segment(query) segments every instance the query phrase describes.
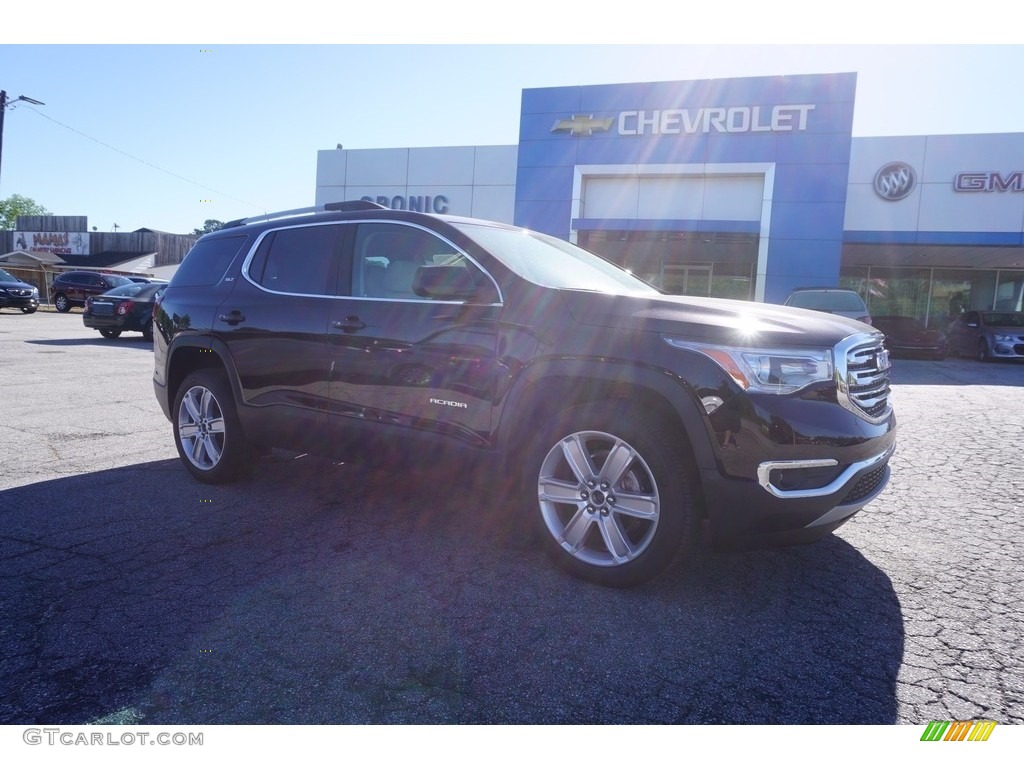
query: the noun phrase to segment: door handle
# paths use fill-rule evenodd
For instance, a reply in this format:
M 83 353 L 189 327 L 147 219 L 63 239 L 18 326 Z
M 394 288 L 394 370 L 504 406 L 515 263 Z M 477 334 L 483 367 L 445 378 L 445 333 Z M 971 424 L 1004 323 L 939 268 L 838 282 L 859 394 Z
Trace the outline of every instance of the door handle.
M 230 325 L 236 325 L 245 320 L 245 316 L 238 310 L 234 310 L 227 314 L 221 314 L 218 319 Z
M 332 326 L 349 333 L 355 332 L 363 329 L 366 327 L 366 323 L 362 322 L 357 316 L 347 316 L 344 320 L 332 322 Z

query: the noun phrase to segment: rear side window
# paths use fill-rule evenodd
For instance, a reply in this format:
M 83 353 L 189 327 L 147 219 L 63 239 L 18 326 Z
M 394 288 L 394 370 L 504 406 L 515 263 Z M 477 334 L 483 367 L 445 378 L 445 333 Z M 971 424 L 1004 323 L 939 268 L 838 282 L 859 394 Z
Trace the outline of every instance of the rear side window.
M 339 247 L 341 227 L 337 225 L 319 225 L 306 227 L 296 227 L 271 232 L 264 238 L 248 266 L 248 275 L 250 279 L 268 289 L 276 292 L 309 295 L 328 295 L 329 280 L 337 263 L 340 253 Z
M 223 277 L 234 258 L 245 244 L 248 237 L 244 236 L 224 237 L 197 242 L 188 253 L 173 277 L 172 282 L 174 286 L 205 286 L 217 284 Z

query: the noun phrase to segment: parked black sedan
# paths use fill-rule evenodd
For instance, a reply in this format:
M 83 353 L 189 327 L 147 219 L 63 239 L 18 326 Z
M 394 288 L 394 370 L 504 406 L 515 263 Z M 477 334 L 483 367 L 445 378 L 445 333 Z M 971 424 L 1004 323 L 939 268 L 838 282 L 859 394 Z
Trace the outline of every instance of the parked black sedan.
M 891 354 L 898 357 L 926 356 L 938 360 L 944 359 L 949 354 L 950 346 L 946 335 L 940 331 L 929 330 L 918 320 L 909 316 L 887 315 L 872 315 L 872 324 L 886 335 L 886 346 Z
M 0 268 L 0 308 L 7 307 L 20 309 L 23 313 L 28 314 L 34 313 L 39 305 L 39 292 L 37 288 L 15 277 L 4 270 Z
M 114 339 L 118 337 L 125 331 L 140 331 L 148 342 L 153 340 L 152 321 L 155 300 L 162 291 L 166 289 L 166 285 L 145 283 L 128 283 L 97 296 L 86 297 L 82 323 L 87 327 L 97 329 L 105 338 Z

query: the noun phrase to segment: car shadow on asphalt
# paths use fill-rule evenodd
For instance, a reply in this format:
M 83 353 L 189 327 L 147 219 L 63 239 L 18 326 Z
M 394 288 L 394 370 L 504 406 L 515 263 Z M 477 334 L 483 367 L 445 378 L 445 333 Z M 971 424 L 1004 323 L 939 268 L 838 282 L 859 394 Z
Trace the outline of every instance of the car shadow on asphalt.
M 100 346 L 123 345 L 129 348 L 138 348 L 152 351 L 152 342 L 144 340 L 141 335 L 125 336 L 114 339 L 107 339 L 97 334 L 95 338 L 44 339 L 25 340 L 25 343 L 36 345 L 65 347 L 72 346 Z
M 367 466 L 274 453 L 243 482 L 217 488 L 194 483 L 177 461 L 159 461 L 0 491 L 0 723 L 556 723 L 896 723 L 895 685 L 905 643 L 900 606 L 888 577 L 838 535 L 809 546 L 729 555 L 704 552 L 645 586 L 629 590 L 602 589 L 555 570 L 523 523 L 522 507 L 495 478 L 470 477 L 455 467 Z

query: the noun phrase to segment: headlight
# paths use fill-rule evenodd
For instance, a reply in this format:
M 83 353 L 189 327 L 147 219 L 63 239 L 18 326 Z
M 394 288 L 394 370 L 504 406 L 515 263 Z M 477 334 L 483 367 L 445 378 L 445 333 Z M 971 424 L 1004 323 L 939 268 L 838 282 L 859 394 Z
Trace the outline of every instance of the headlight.
M 1006 342 L 1013 341 L 1013 336 L 1004 334 L 993 334 L 992 337 L 994 341 L 999 342 Z
M 666 342 L 677 348 L 696 351 L 713 360 L 744 390 L 774 394 L 787 394 L 795 392 L 813 383 L 832 381 L 834 372 L 832 349 L 759 349 L 719 346 L 695 343 L 687 340 L 665 337 Z

